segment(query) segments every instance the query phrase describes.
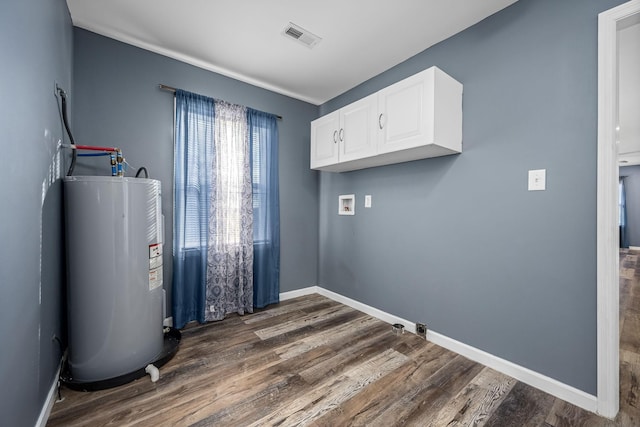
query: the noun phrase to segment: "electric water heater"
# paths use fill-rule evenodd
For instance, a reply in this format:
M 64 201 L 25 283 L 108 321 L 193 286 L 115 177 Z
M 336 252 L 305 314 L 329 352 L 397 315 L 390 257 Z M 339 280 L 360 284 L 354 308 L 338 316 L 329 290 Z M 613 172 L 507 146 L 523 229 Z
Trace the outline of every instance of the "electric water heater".
M 66 221 L 68 280 L 67 296 L 68 308 L 68 366 L 73 382 L 94 382 L 122 376 L 138 370 L 157 359 L 163 351 L 163 281 L 162 266 L 163 238 L 161 206 L 161 186 L 159 181 L 151 179 L 101 176 L 69 176 L 64 179 Z

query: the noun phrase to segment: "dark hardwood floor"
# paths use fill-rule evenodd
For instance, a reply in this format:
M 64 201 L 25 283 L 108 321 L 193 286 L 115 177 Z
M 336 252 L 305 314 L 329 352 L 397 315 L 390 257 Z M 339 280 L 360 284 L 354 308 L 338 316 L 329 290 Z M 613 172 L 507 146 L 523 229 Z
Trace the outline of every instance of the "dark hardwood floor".
M 223 321 L 184 329 L 180 351 L 161 371 L 160 379 L 154 384 L 146 377 L 114 389 L 88 393 L 61 389 L 63 400 L 55 404 L 47 425 L 52 426 L 380 426 L 410 425 L 429 426 L 640 426 L 640 265 L 638 252 L 621 251 L 621 365 L 621 411 L 615 421 L 606 420 L 408 333 L 395 335 L 388 324 L 318 295 L 290 300 L 251 315 L 231 316 Z

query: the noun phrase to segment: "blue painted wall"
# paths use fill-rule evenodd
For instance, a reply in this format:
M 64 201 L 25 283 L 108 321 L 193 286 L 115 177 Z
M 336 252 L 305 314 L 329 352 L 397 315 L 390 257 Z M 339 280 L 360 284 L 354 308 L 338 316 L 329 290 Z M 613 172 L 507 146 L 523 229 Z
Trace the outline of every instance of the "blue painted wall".
M 640 165 L 620 167 L 619 171 L 620 177 L 624 177 L 625 181 L 627 220 L 627 230 L 628 245 L 633 246 L 640 247 Z
M 597 390 L 596 327 L 596 147 L 597 95 L 597 14 L 623 2 L 603 0 L 522 0 L 321 106 L 323 115 L 435 64 L 464 84 L 463 154 L 339 174 L 320 173 L 320 238 L 319 285 L 409 320 L 426 322 L 430 329 L 595 395 Z M 527 192 L 527 170 L 547 169 L 547 191 Z M 356 193 L 356 216 L 337 216 L 338 195 Z M 373 208 L 363 208 L 365 194 L 373 195 Z
M 287 291 L 316 284 L 318 251 L 318 175 L 309 169 L 309 124 L 318 114 L 319 107 L 278 94 L 83 30 L 75 28 L 74 38 L 75 140 L 80 144 L 122 147 L 127 161 L 135 167 L 146 166 L 152 177 L 162 181 L 166 242 L 172 242 L 173 152 L 173 95 L 157 88 L 160 83 L 283 116 L 279 124 L 280 201 L 281 213 L 281 292 Z M 104 158 L 89 160 L 85 158 L 79 161 L 76 174 L 111 174 Z M 171 294 L 171 243 L 167 243 L 164 255 L 165 288 L 169 299 Z
M 56 145 L 65 138 L 53 89 L 55 80 L 69 92 L 74 114 L 72 122 L 78 143 L 121 146 L 132 166 L 144 165 L 163 182 L 167 241 L 171 242 L 172 116 L 171 95 L 156 88 L 159 82 L 282 115 L 281 134 L 282 292 L 316 284 L 411 320 L 426 322 L 431 329 L 594 394 L 596 390 L 596 71 L 597 13 L 623 2 L 599 0 L 524 0 L 317 108 L 307 104 L 72 27 L 65 1 L 8 0 L 0 13 L 0 54 L 7 59 L 0 68 L 6 102 L 0 105 L 0 125 L 4 139 L 1 195 L 4 205 L 0 229 L 4 244 L 0 250 L 0 332 L 4 339 L 0 356 L 0 381 L 8 386 L 0 392 L 2 424 L 33 426 L 45 401 L 61 355 L 53 336 L 64 336 L 63 307 L 62 201 L 60 179 L 67 167 Z M 432 65 L 439 66 L 464 84 L 464 154 L 340 174 L 309 172 L 309 121 Z M 526 171 L 547 168 L 547 192 L 526 192 Z M 337 217 L 337 195 L 357 193 L 356 217 Z M 109 173 L 102 163 L 80 163 L 78 173 Z M 373 209 L 362 208 L 364 194 L 373 194 Z M 170 259 L 165 257 L 166 275 L 170 279 Z
M 0 198 L 3 208 L 0 214 L 0 322 L 0 384 L 0 424 L 8 426 L 34 426 L 52 385 L 62 352 L 54 336 L 65 339 L 62 318 L 64 276 L 62 195 L 60 178 L 64 173 L 64 160 L 58 149 L 58 142 L 64 138 L 58 103 L 54 93 L 54 80 L 70 92 L 72 79 L 72 26 L 65 0 L 5 0 L 0 8 L 0 54 L 3 58 L 0 75 L 3 86 L 0 107 L 0 128 L 2 132 L 3 166 L 0 170 Z

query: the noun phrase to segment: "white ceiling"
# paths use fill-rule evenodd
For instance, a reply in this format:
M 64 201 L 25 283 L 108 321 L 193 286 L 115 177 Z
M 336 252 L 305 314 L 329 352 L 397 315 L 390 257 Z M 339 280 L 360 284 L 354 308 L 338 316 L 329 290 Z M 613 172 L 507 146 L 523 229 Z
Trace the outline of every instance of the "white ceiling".
M 66 0 L 74 25 L 170 57 L 273 91 L 315 104 L 321 104 L 510 5 L 517 0 L 318 0 L 313 2 L 304 0 L 182 0 Z M 290 21 L 323 38 L 313 50 L 281 34 Z

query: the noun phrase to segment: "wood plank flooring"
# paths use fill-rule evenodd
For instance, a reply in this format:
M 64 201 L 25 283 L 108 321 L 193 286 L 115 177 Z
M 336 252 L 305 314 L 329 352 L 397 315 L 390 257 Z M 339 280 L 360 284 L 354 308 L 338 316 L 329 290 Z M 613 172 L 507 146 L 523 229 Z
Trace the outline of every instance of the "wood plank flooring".
M 620 251 L 621 341 L 620 347 L 621 411 L 615 421 L 604 419 L 410 334 L 395 335 L 388 324 L 318 295 L 290 300 L 250 315 L 229 317 L 219 322 L 184 329 L 181 347 L 175 358 L 162 368 L 159 382 L 151 383 L 147 377 L 114 389 L 88 393 L 61 388 L 63 400 L 55 404 L 47 426 L 386 426 L 611 426 L 640 426 L 640 252 Z

